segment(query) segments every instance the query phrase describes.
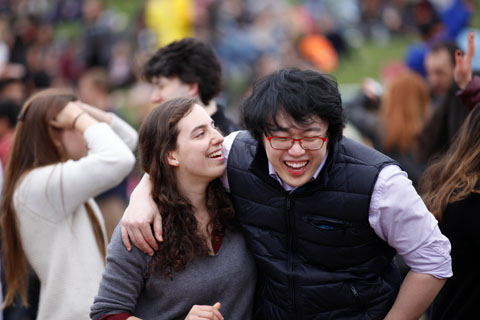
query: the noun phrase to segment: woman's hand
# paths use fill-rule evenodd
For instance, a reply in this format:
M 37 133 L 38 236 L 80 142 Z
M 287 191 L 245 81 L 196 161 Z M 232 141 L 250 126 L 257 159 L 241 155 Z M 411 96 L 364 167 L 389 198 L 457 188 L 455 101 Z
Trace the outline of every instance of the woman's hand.
M 71 101 L 64 107 L 50 123 L 54 127 L 58 129 L 73 129 L 73 121 L 84 112 L 81 108 L 78 101 Z
M 104 122 L 110 125 L 112 124 L 113 118 L 109 113 L 90 105 L 83 102 L 79 102 L 79 105 L 82 110 L 86 111 L 89 115 L 95 119 L 100 122 Z
M 77 130 L 82 133 L 89 127 L 97 123 L 98 123 L 96 119 L 90 115 L 87 111 L 83 109 L 80 101 L 71 101 L 62 109 L 50 123 L 54 127 L 58 129 L 69 130 Z
M 224 320 L 223 316 L 222 315 L 219 311 L 221 305 L 218 301 L 214 306 L 204 305 L 195 305 L 193 306 L 185 319 L 186 320 L 206 320 L 204 319 L 213 320 Z

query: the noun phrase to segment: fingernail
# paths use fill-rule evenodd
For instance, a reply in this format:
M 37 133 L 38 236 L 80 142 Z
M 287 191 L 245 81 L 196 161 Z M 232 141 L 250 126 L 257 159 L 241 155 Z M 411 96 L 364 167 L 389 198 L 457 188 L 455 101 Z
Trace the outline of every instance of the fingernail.
M 152 256 L 153 256 L 153 251 L 149 252 L 149 255 Z
M 161 236 L 158 237 L 160 242 L 163 242 L 163 236 L 159 235 Z

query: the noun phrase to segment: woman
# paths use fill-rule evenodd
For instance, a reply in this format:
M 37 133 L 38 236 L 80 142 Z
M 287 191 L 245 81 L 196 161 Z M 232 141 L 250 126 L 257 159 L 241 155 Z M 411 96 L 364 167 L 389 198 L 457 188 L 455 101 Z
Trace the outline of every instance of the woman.
M 6 173 L 2 206 L 2 260 L 5 266 L 7 286 L 4 305 L 11 305 L 16 295 L 20 295 L 22 302 L 26 304 L 28 267 L 32 266 L 41 283 L 39 308 L 37 319 L 88 319 L 89 307 L 98 287 L 105 264 L 106 236 L 102 215 L 92 198 L 120 182 L 132 169 L 135 159 L 131 151 L 136 145 L 137 137 L 135 130 L 117 117 L 82 103 L 68 90 L 50 89 L 32 96 L 23 106 L 16 129 L 13 147 Z
M 399 162 L 402 167 L 407 173 L 415 188 L 425 167 L 418 157 L 418 136 L 431 113 L 431 109 L 429 91 L 423 79 L 413 72 L 407 71 L 397 77 L 389 84 L 387 88 L 381 104 L 380 116 L 382 127 L 379 133 L 380 138 L 377 147 L 381 151 Z
M 90 315 L 94 319 L 157 319 L 223 319 L 222 313 L 228 319 L 250 319 L 256 276 L 252 258 L 248 253 L 242 236 L 232 224 L 233 210 L 219 178 L 225 170 L 222 148 L 223 137 L 215 128 L 205 109 L 190 99 L 179 98 L 168 101 L 152 111 L 142 124 L 139 139 L 141 166 L 149 176 L 153 188 L 151 196 L 163 214 L 165 241 L 159 244 L 159 250 L 151 257 L 134 248 L 129 253 L 122 244 L 120 226 L 117 226 L 108 249 L 106 269 Z M 218 309 L 217 301 L 223 306 L 220 313 Z
M 443 234 L 450 239 L 452 247 L 451 251 L 453 272 L 453 277 L 448 280 L 433 303 L 432 314 L 432 319 L 467 319 L 478 313 L 478 305 L 480 294 L 480 277 L 478 273 L 478 252 L 480 252 L 480 240 L 478 233 L 480 226 L 480 105 L 477 105 L 470 113 L 447 152 L 432 164 L 426 171 L 421 182 L 422 196 L 427 206 L 440 222 L 439 225 Z

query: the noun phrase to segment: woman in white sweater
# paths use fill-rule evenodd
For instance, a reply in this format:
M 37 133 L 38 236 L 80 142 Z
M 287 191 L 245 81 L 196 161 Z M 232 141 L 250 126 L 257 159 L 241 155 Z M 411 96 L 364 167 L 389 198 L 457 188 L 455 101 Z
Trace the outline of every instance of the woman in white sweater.
M 12 152 L 6 172 L 2 205 L 2 259 L 5 267 L 7 286 L 4 305 L 11 305 L 17 293 L 26 303 L 28 264 L 37 273 L 41 283 L 40 299 L 37 319 L 88 319 L 89 309 L 95 294 L 105 266 L 106 234 L 102 216 L 97 206 L 92 198 L 119 183 L 131 170 L 135 161 L 132 151 L 137 145 L 137 132 L 118 117 L 82 103 L 67 90 L 50 89 L 32 96 L 23 106 L 16 130 Z

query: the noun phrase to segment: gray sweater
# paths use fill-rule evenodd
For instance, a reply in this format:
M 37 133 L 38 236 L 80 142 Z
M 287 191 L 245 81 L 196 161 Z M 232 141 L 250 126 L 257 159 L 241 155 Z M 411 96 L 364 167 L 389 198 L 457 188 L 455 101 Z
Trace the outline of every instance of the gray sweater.
M 108 247 L 106 268 L 100 285 L 98 294 L 95 298 L 90 315 L 91 319 L 98 319 L 105 315 L 125 312 L 144 319 L 184 319 L 193 305 L 212 305 L 218 301 L 222 303 L 221 312 L 225 319 L 233 320 L 238 319 L 247 320 L 252 318 L 252 309 L 256 278 L 256 273 L 253 258 L 247 250 L 243 237 L 239 232 L 228 229 L 224 237 L 221 248 L 216 255 L 196 258 L 181 272 L 175 273 L 173 280 L 153 274 L 146 280 L 143 276 L 151 258 L 133 246 L 132 251 L 128 252 L 122 243 L 120 228 L 118 225 L 113 234 L 111 242 Z

